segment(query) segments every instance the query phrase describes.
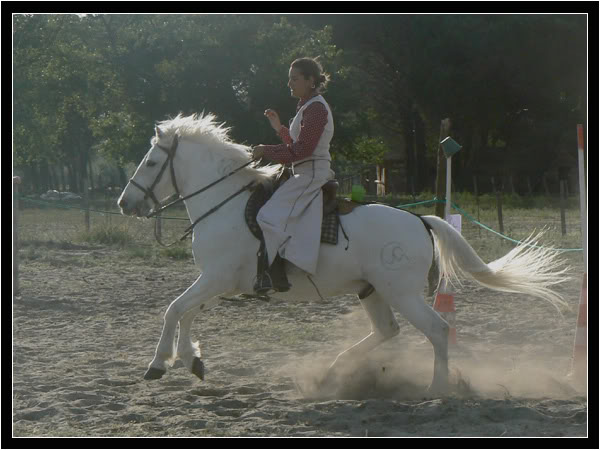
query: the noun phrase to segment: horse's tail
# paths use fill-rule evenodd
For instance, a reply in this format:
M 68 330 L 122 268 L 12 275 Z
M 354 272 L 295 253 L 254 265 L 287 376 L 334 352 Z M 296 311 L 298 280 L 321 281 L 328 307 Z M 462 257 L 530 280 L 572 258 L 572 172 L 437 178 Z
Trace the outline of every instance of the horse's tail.
M 503 257 L 489 263 L 485 264 L 459 232 L 445 221 L 435 216 L 422 216 L 423 220 L 431 226 L 436 242 L 440 272 L 450 284 L 454 281 L 460 282 L 461 277 L 470 276 L 482 285 L 495 290 L 514 293 L 520 293 L 542 298 L 550 302 L 560 311 L 559 306 L 567 306 L 566 302 L 551 288 L 555 285 L 566 281 L 570 278 L 567 274 L 569 268 L 564 266 L 564 261 L 557 257 L 560 252 L 552 248 L 539 247 L 535 244 L 544 232 L 539 233 L 535 236 L 531 235 Z

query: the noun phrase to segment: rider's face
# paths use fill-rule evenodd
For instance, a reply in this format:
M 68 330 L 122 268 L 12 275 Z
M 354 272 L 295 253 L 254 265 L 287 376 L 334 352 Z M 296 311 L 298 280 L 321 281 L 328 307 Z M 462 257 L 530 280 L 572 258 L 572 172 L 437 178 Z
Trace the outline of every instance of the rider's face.
M 308 97 L 313 91 L 314 82 L 313 77 L 305 78 L 303 74 L 299 70 L 295 68 L 290 68 L 289 73 L 289 78 L 288 85 L 291 91 L 292 96 L 299 99 Z

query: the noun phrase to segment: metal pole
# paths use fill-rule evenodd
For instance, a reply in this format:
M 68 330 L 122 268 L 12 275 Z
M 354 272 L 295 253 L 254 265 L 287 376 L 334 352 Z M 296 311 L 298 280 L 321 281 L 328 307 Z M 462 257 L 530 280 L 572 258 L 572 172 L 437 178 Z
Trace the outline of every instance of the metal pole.
M 446 195 L 445 216 L 445 220 L 448 221 L 449 219 L 451 204 L 451 177 L 452 155 L 446 159 L 446 165 L 447 169 L 446 174 Z
M 437 168 L 435 188 L 436 192 L 436 198 L 441 200 L 442 191 L 443 187 L 443 173 L 442 162 L 445 157 L 441 143 L 444 138 L 448 136 L 451 125 L 451 122 L 449 118 L 447 118 L 441 121 L 440 130 L 440 135 L 438 143 L 437 160 Z M 441 218 L 444 210 L 444 208 L 441 202 L 435 203 L 435 215 Z

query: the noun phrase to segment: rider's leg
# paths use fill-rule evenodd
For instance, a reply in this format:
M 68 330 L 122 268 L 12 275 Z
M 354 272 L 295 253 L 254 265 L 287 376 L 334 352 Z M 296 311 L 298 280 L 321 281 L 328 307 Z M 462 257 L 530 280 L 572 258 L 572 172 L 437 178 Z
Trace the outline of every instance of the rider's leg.
M 284 260 L 277 254 L 270 268 L 268 265 L 268 257 L 264 241 L 264 239 L 261 243 L 257 256 L 257 280 L 254 287 L 255 292 L 261 295 L 265 295 L 273 291 L 282 292 L 287 292 L 291 287 L 286 276 Z

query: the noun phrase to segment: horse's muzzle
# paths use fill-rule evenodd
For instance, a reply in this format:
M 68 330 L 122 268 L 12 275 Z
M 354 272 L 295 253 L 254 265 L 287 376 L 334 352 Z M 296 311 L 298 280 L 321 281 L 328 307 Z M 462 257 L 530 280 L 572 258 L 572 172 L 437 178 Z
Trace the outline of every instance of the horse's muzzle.
M 119 206 L 123 215 L 130 216 L 139 217 L 143 217 L 147 216 L 150 212 L 150 208 L 145 201 L 139 201 L 134 204 L 130 204 L 125 198 L 121 198 L 118 202 L 118 206 Z

